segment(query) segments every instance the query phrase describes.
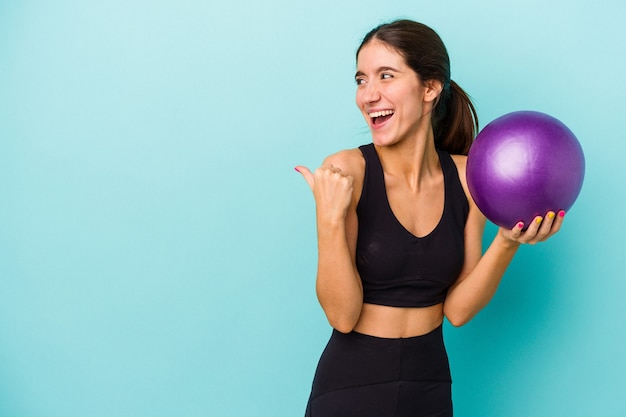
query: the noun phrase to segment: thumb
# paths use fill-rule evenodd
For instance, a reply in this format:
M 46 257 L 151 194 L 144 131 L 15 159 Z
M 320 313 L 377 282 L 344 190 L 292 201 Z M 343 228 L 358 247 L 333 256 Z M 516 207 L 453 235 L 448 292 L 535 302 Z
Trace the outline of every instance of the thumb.
M 298 172 L 302 175 L 310 187 L 312 189 L 313 189 L 314 183 L 314 176 L 313 174 L 307 167 L 303 166 L 296 166 L 295 169 Z

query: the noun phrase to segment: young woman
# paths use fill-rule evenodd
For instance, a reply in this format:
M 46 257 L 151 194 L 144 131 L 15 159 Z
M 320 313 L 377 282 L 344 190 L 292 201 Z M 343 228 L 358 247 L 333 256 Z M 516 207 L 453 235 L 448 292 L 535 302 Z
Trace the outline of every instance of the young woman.
M 527 225 L 520 223 L 511 230 L 500 229 L 488 249 L 483 254 L 482 241 L 485 220 L 468 192 L 465 176 L 466 156 L 477 129 L 476 113 L 470 99 L 450 77 L 449 58 L 443 42 L 431 28 L 413 21 L 400 20 L 379 26 L 366 35 L 357 52 L 356 103 L 370 129 L 373 143 L 329 156 L 314 173 L 302 166 L 296 167 L 312 189 L 315 198 L 318 236 L 318 268 L 316 288 L 319 301 L 334 331 L 317 367 L 306 415 L 312 417 L 337 417 L 452 416 L 450 370 L 442 336 L 442 324 L 444 316 L 456 327 L 465 324 L 491 300 L 504 273 L 520 244 L 541 242 L 558 231 L 565 212 L 549 212 Z

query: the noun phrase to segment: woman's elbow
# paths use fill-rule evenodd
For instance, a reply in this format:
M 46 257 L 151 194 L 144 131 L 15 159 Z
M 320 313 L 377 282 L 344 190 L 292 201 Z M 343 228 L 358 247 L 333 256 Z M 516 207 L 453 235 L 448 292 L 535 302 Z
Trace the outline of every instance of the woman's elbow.
M 352 332 L 352 331 L 356 325 L 358 318 L 356 319 L 346 316 L 340 316 L 334 317 L 328 316 L 327 318 L 330 325 L 336 330 L 342 333 L 346 334 Z
M 465 318 L 453 316 L 446 316 L 446 317 L 452 326 L 456 327 L 460 327 L 468 323 L 470 320 L 469 318 Z
M 472 319 L 474 315 L 466 312 L 460 311 L 456 311 L 452 309 L 444 309 L 444 314 L 445 316 L 452 326 L 456 327 L 460 327 L 468 323 Z
M 339 332 L 345 334 L 347 334 L 353 331 L 354 327 L 353 325 L 341 323 L 335 323 L 337 324 L 330 323 L 333 328 Z
M 326 316 L 329 323 L 333 328 L 342 333 L 350 333 L 356 326 L 360 316 L 360 306 L 354 306 L 349 309 L 344 308 L 340 309 L 325 309 Z
M 328 322 L 333 328 L 342 333 L 350 333 L 354 328 L 356 326 L 361 314 L 362 305 L 362 301 L 358 300 L 333 300 L 330 302 L 320 297 L 318 292 L 319 300 L 326 316 Z

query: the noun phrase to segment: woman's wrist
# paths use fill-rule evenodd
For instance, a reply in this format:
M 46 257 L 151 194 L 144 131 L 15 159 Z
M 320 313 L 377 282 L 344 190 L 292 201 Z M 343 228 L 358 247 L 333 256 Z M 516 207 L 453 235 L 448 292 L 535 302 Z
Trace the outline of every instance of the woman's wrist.
M 509 230 L 503 228 L 499 228 L 495 238 L 494 237 L 494 242 L 504 249 L 508 250 L 512 250 L 514 251 L 518 249 L 521 244 L 520 242 L 511 238 L 506 235 L 511 233 Z

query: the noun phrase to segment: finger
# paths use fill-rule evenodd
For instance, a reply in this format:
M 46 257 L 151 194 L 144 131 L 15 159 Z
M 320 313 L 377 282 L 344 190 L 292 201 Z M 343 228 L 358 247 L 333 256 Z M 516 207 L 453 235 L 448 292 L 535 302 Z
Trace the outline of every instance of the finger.
M 543 216 L 537 216 L 529 223 L 528 227 L 521 237 L 521 241 L 525 243 L 533 244 L 537 242 L 537 234 L 539 230 L 540 226 L 543 221 Z
M 549 235 L 550 236 L 551 236 L 560 230 L 561 227 L 564 219 L 565 214 L 565 210 L 561 210 L 557 213 L 556 213 L 555 217 L 552 223 L 551 228 Z
M 331 164 L 326 165 L 319 168 L 324 169 L 325 169 L 333 173 L 340 173 L 342 172 L 340 168 L 335 166 Z
M 296 166 L 294 169 L 301 174 L 308 184 L 311 189 L 313 189 L 314 185 L 314 177 L 313 173 L 306 167 L 304 166 Z
M 510 234 L 511 232 L 511 237 L 516 240 L 521 236 L 524 227 L 524 223 L 520 221 L 511 229 Z
M 536 236 L 534 241 L 543 241 L 549 237 L 552 233 L 552 228 L 556 214 L 552 211 L 548 211 L 545 216 L 542 220 Z

